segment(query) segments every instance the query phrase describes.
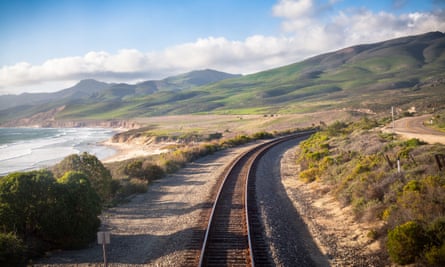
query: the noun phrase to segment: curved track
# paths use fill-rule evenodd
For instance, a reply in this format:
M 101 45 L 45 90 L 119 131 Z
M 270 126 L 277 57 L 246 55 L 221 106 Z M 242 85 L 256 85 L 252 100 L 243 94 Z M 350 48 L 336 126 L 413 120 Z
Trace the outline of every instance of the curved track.
M 255 182 L 253 174 L 259 159 L 268 149 L 282 142 L 313 133 L 314 132 L 304 132 L 276 139 L 260 145 L 243 154 L 232 163 L 224 174 L 224 179 L 221 186 L 218 191 L 216 199 L 210 212 L 208 223 L 202 242 L 202 246 L 199 258 L 199 266 L 271 266 L 268 246 L 263 239 L 263 232 L 257 209 L 255 198 Z

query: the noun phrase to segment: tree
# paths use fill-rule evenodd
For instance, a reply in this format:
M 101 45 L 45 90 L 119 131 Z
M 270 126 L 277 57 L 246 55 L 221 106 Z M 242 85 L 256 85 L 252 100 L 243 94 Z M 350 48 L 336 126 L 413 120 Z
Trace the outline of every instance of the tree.
M 110 171 L 93 155 L 92 155 L 85 152 L 80 155 L 75 154 L 68 156 L 59 163 L 54 167 L 54 173 L 56 177 L 60 177 L 69 171 L 81 172 L 85 174 L 93 187 L 101 198 L 102 202 L 108 201 L 111 197 L 111 189 L 112 177 Z

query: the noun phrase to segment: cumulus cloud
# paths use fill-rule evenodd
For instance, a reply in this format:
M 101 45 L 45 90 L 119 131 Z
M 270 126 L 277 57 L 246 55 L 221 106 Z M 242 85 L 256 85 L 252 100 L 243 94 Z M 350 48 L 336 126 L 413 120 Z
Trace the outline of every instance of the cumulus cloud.
M 337 0 L 324 1 L 310 0 L 281 0 L 273 7 L 273 15 L 283 18 L 282 29 L 288 33 L 308 44 L 314 45 L 319 51 L 330 50 L 361 43 L 374 42 L 409 35 L 424 33 L 430 31 L 445 31 L 445 12 L 442 8 L 432 12 L 417 12 L 398 15 L 386 12 L 374 12 L 365 8 L 350 8 L 334 12 Z M 394 1 L 394 5 L 398 7 L 402 6 L 405 1 Z
M 94 78 L 110 82 L 134 82 L 152 79 L 159 79 L 172 75 L 198 69 L 210 68 L 233 73 L 251 73 L 295 62 L 317 54 L 353 45 L 378 41 L 407 35 L 418 34 L 430 31 L 445 31 L 445 12 L 442 8 L 431 12 L 418 12 L 402 14 L 395 14 L 387 12 L 375 12 L 365 8 L 352 8 L 341 10 L 335 8 L 340 0 L 279 0 L 272 8 L 272 14 L 282 19 L 282 31 L 275 36 L 254 35 L 241 40 L 230 40 L 224 37 L 212 37 L 200 38 L 193 42 L 175 45 L 160 51 L 143 52 L 135 49 L 124 49 L 114 53 L 103 51 L 93 51 L 81 56 L 58 58 L 48 60 L 39 65 L 34 65 L 24 62 L 0 68 L 0 94 L 9 93 L 19 93 L 25 90 L 50 90 L 57 85 L 87 78 Z M 404 1 L 394 1 L 395 5 L 401 6 Z
M 284 37 L 270 37 L 259 35 L 247 37 L 244 41 L 232 41 L 222 37 L 211 37 L 198 39 L 194 42 L 177 45 L 158 52 L 145 53 L 132 49 L 121 50 L 114 54 L 103 52 L 89 52 L 83 56 L 52 59 L 46 61 L 40 65 L 33 65 L 24 62 L 9 66 L 5 66 L 0 69 L 0 89 L 4 92 L 10 88 L 32 86 L 36 88 L 36 84 L 48 82 L 73 81 L 77 79 L 92 78 L 100 79 L 112 82 L 135 82 L 150 79 L 159 79 L 171 75 L 198 69 L 211 68 L 234 73 L 250 73 L 288 63 L 289 58 L 293 58 L 294 49 L 290 49 L 294 40 Z

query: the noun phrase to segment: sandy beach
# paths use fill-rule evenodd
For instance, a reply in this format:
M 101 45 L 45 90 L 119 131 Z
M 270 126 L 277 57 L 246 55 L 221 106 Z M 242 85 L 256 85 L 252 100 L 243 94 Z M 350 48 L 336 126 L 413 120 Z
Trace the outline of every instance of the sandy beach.
M 108 147 L 109 147 L 115 150 L 116 152 L 115 154 L 109 157 L 102 160 L 103 163 L 107 163 L 126 160 L 134 158 L 147 156 L 159 154 L 170 151 L 164 147 L 167 145 L 165 143 L 153 144 L 154 143 L 147 145 L 143 144 L 131 143 L 120 143 L 112 142 L 111 140 L 107 140 L 101 144 Z

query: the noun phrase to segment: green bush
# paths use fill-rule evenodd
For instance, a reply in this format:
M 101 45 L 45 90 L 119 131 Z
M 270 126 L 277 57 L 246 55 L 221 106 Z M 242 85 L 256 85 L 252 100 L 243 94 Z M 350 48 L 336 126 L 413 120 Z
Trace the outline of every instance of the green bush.
M 93 155 L 89 154 L 85 152 L 80 155 L 75 154 L 68 156 L 55 166 L 53 171 L 56 177 L 60 177 L 69 171 L 83 172 L 87 177 L 93 187 L 101 198 L 102 202 L 106 202 L 111 199 L 111 183 L 112 179 L 110 171 Z
M 141 160 L 134 160 L 125 165 L 124 169 L 124 173 L 130 177 L 136 177 L 138 178 L 142 176 L 142 167 L 143 161 Z
M 326 132 L 327 132 L 329 136 L 338 136 L 343 134 L 350 133 L 350 130 L 348 129 L 349 123 L 337 121 L 327 127 Z
M 437 266 L 437 267 L 441 266 L 445 266 L 445 243 L 440 246 L 434 246 L 428 249 L 425 253 L 425 259 L 428 265 L 431 266 Z
M 69 172 L 56 181 L 50 171 L 33 171 L 31 172 L 21 172 L 10 174 L 0 179 L 0 231 L 15 233 L 27 246 L 31 256 L 41 255 L 46 249 L 61 248 L 77 248 L 85 245 L 95 238 L 95 234 L 100 224 L 98 217 L 101 211 L 101 202 L 99 197 L 84 173 L 76 172 Z
M 52 242 L 61 248 L 79 248 L 84 246 L 95 239 L 95 235 L 100 225 L 100 221 L 98 217 L 101 212 L 101 203 L 100 198 L 96 192 L 92 187 L 88 179 L 84 173 L 78 172 L 68 172 L 57 180 L 58 188 L 57 197 L 57 201 L 52 208 L 54 214 L 48 213 L 46 225 L 46 231 Z
M 119 199 L 124 199 L 130 196 L 135 194 L 139 194 L 147 192 L 148 186 L 146 182 L 138 179 L 129 179 L 131 180 L 127 180 L 121 181 L 121 185 L 118 191 L 117 192 L 116 197 Z
M 302 171 L 301 171 L 299 175 L 301 180 L 302 180 L 307 183 L 309 183 L 315 181 L 319 177 L 320 173 L 320 172 L 319 168 L 315 167 L 313 167 L 306 170 Z
M 274 135 L 270 133 L 266 132 L 256 132 L 258 133 L 254 133 L 252 136 L 253 139 L 270 139 L 274 137 Z
M 414 263 L 416 259 L 421 255 L 424 248 L 426 244 L 426 234 L 424 230 L 420 224 L 414 221 L 410 221 L 396 227 L 388 233 L 387 247 L 389 255 L 392 261 L 399 264 L 407 264 Z
M 0 230 L 7 232 L 13 232 L 17 234 L 19 238 L 26 239 L 40 230 L 45 227 L 42 223 L 42 217 L 50 211 L 55 200 L 55 180 L 52 174 L 48 171 L 32 171 L 30 172 L 18 172 L 10 174 L 0 179 Z
M 21 239 L 18 238 L 15 234 L 9 233 L 0 233 L 0 266 L 25 266 L 26 260 L 27 259 L 26 252 L 26 248 L 23 243 Z
M 429 243 L 428 248 L 425 253 L 425 259 L 430 266 L 445 266 L 445 217 L 439 217 L 430 223 L 427 227 L 427 234 L 429 239 Z

